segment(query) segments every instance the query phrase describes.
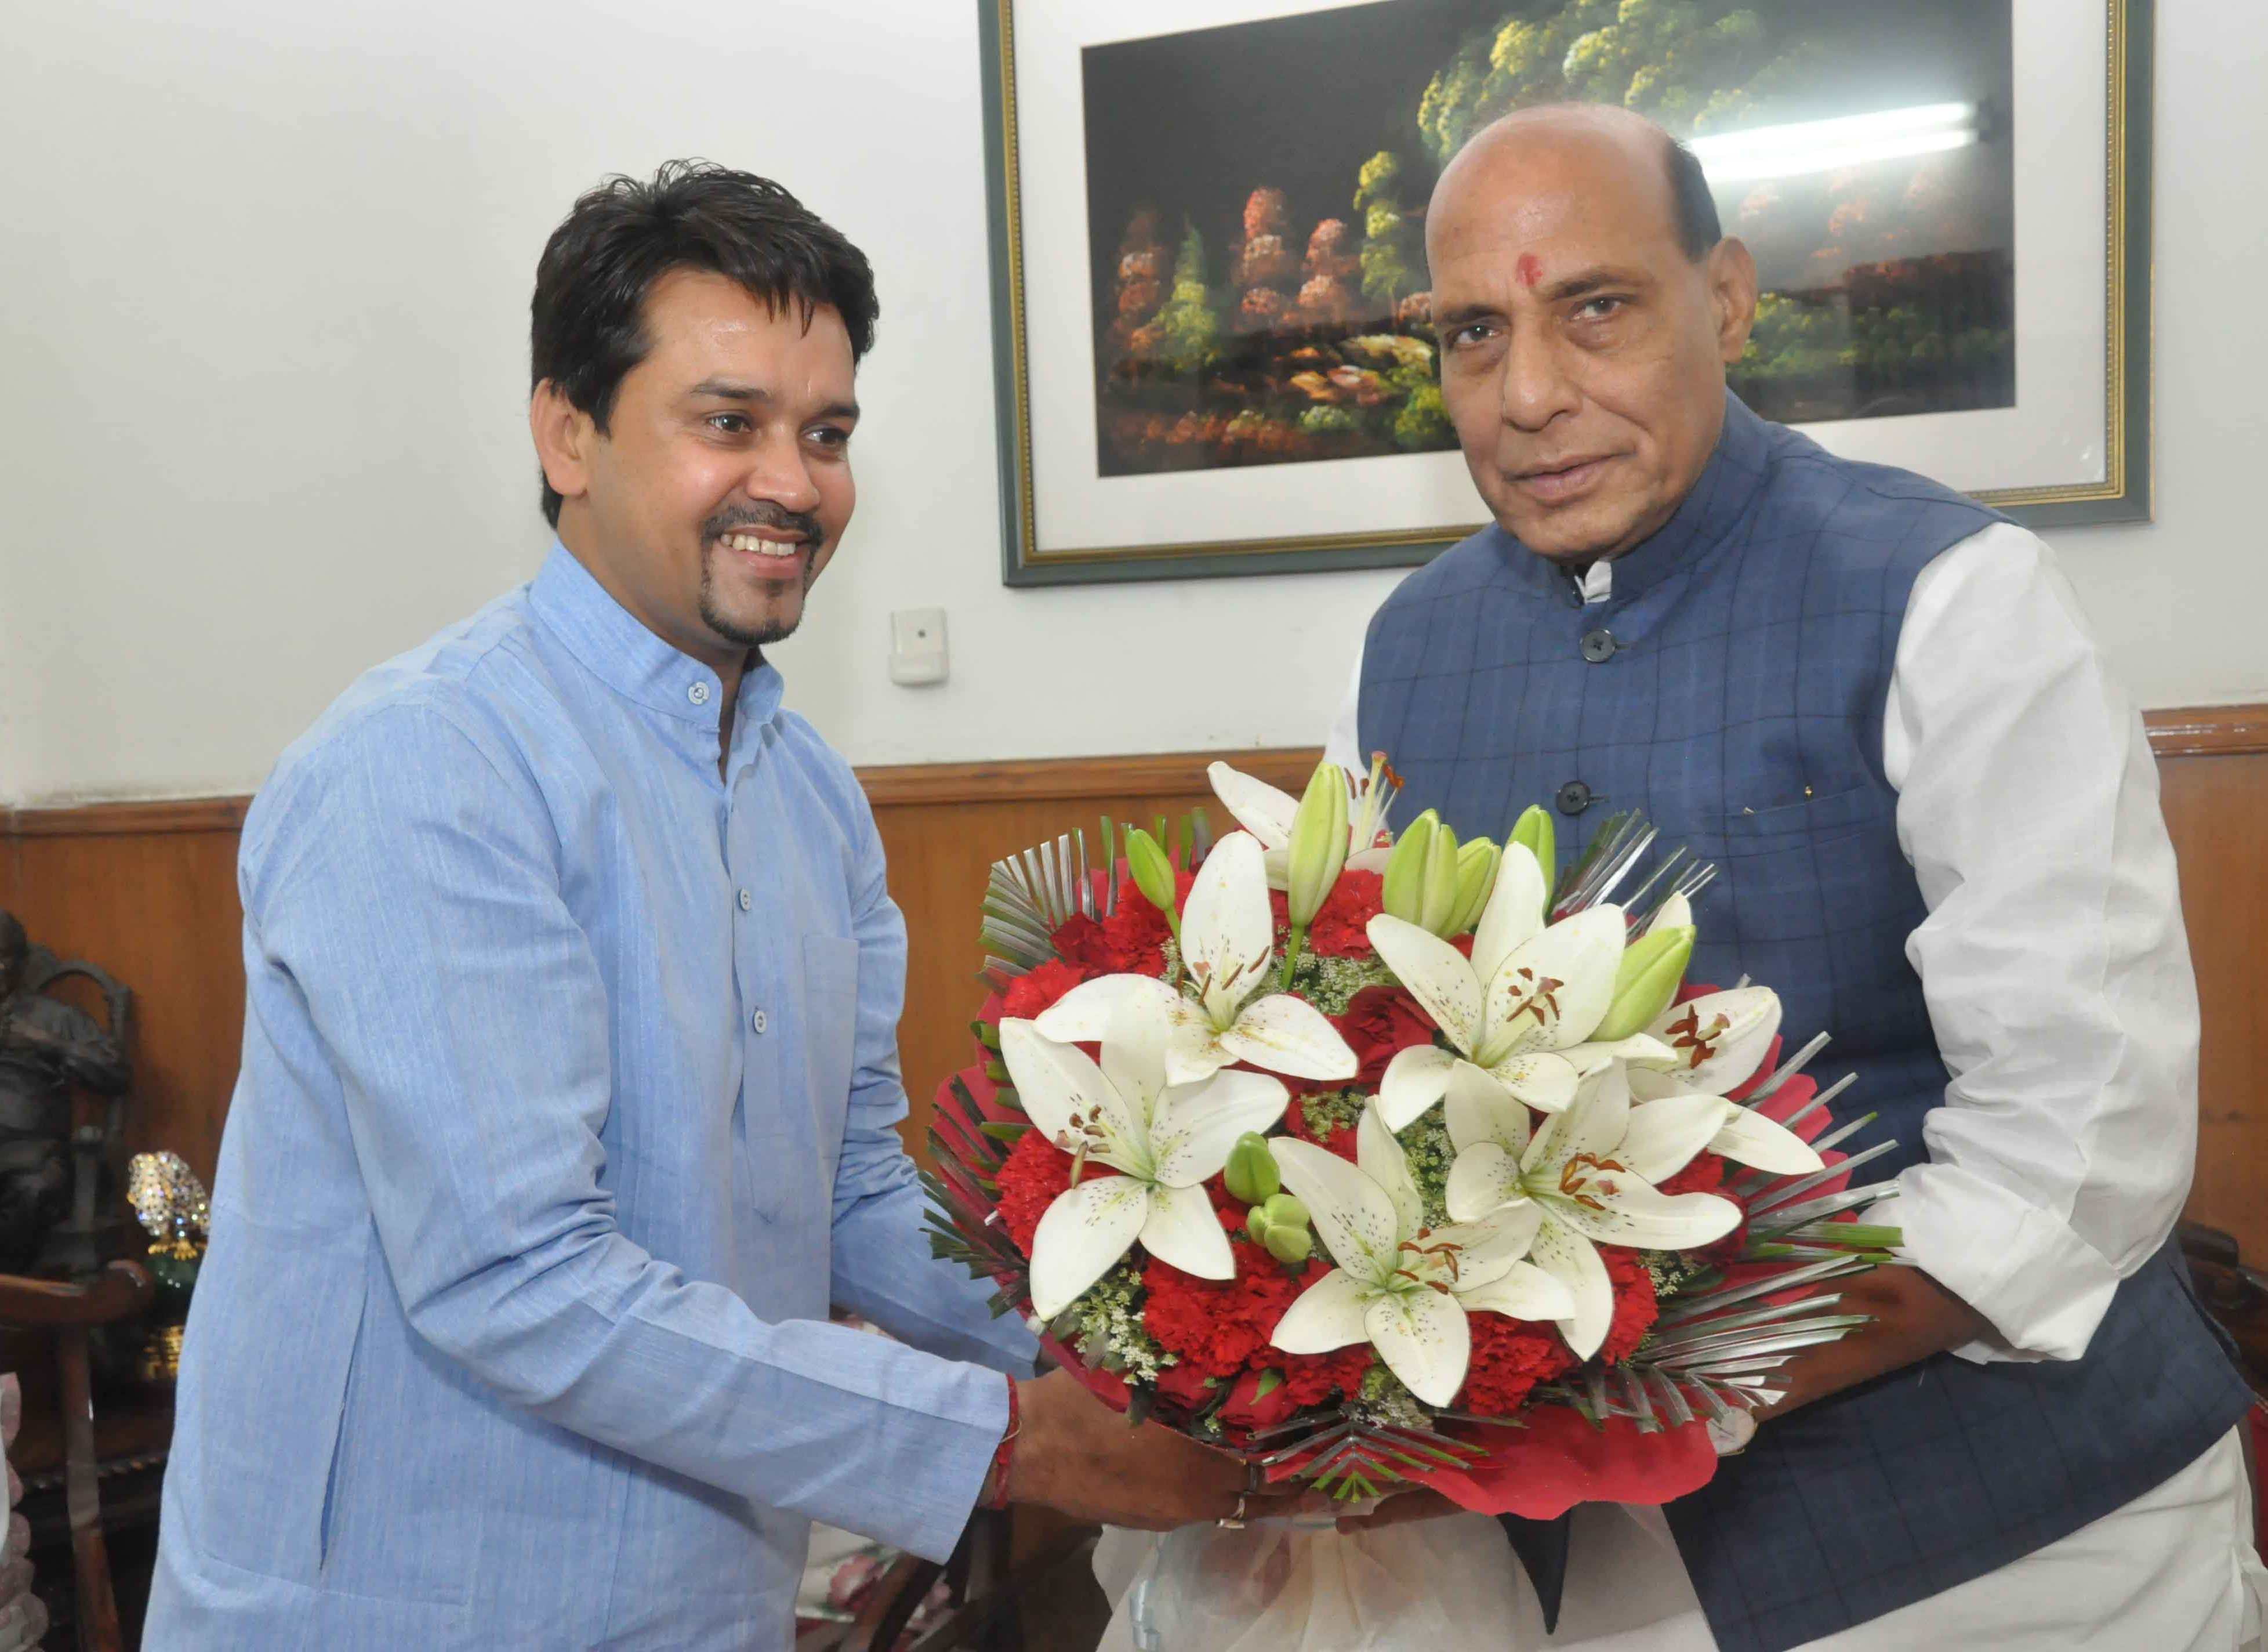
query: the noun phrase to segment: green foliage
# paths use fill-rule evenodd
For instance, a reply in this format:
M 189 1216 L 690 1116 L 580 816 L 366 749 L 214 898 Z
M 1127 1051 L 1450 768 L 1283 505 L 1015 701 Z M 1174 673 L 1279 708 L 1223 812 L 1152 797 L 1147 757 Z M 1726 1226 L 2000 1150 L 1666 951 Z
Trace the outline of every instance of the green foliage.
M 1293 991 L 1327 1015 L 1343 1014 L 1354 995 L 1367 986 L 1393 984 L 1392 973 L 1373 958 L 1322 957 L 1310 950 L 1302 952 L 1293 975 Z
M 1351 1089 L 1316 1091 L 1294 1103 L 1301 1107 L 1307 1134 L 1319 1138 L 1331 1135 L 1338 1130 L 1354 1128 L 1359 1121 L 1367 1097 L 1364 1092 Z
M 1204 369 L 1215 353 L 1220 325 L 1206 286 L 1204 248 L 1201 236 L 1193 225 L 1185 224 L 1185 234 L 1175 262 L 1171 295 L 1159 311 L 1156 321 L 1165 339 L 1161 356 L 1175 371 L 1193 376 Z
M 1318 405 L 1308 409 L 1300 415 L 1299 424 L 1303 431 L 1318 435 L 1355 431 L 1359 426 L 1354 413 L 1345 408 L 1329 405 Z
M 1395 186 L 1400 182 L 1403 169 L 1400 158 L 1392 151 L 1381 151 L 1363 164 L 1358 173 L 1358 188 L 1352 201 L 1355 210 L 1365 211 L 1378 203 L 1394 203 L 1400 199 Z
M 1372 1365 L 1366 1372 L 1359 1397 L 1348 1404 L 1348 1411 L 1359 1419 L 1376 1425 L 1403 1428 L 1431 1429 L 1433 1422 L 1432 1415 L 1383 1363 Z
M 1732 371 L 1736 380 L 1752 383 L 1813 380 L 1833 375 L 1853 380 L 1859 387 L 1877 392 L 1936 378 L 1947 371 L 1970 374 L 1986 372 L 2006 358 L 2010 344 L 2006 328 L 1972 327 L 1948 333 L 1942 321 L 1920 306 L 1904 303 L 1851 314 L 1833 306 L 1769 293 L 1761 297 L 1746 351 Z
M 1367 240 L 1360 250 L 1361 288 L 1365 295 L 1389 306 L 1403 294 L 1416 289 L 1409 262 L 1401 247 L 1392 237 Z
M 1393 421 L 1393 438 L 1400 446 L 1413 451 L 1437 449 L 1451 443 L 1454 435 L 1438 383 L 1427 382 L 1414 387 Z
M 1424 1211 L 1424 1225 L 1439 1228 L 1448 1221 L 1446 1191 L 1449 1169 L 1454 1155 L 1442 1110 L 1436 1107 L 1398 1133 Z
M 1734 123 L 1749 116 L 1760 97 L 1793 79 L 1793 71 L 1815 61 L 1815 43 L 1777 41 L 1756 10 L 1731 0 L 1565 0 L 1554 13 L 1535 18 L 1508 17 L 1491 35 L 1474 36 L 1434 77 L 1419 101 L 1418 125 L 1438 159 L 1445 162 L 1481 126 L 1512 109 L 1567 100 L 1616 103 L 1644 114 L 1680 132 L 1700 132 Z
M 1363 294 L 1390 310 L 1401 298 L 1422 286 L 1424 262 L 1419 232 L 1406 208 L 1399 189 L 1404 170 L 1399 155 L 1381 150 L 1360 167 L 1352 205 L 1363 222 L 1366 240 L 1359 252 Z
M 1421 131 L 1430 140 L 1438 159 L 1445 163 L 1482 120 L 1476 114 L 1486 71 L 1483 63 L 1475 60 L 1468 48 L 1433 77 L 1421 98 L 1418 122 Z
M 1144 1287 L 1140 1265 L 1130 1260 L 1119 1263 L 1071 1303 L 1049 1328 L 1059 1339 L 1077 1348 L 1091 1365 L 1123 1375 L 1134 1383 L 1154 1383 L 1159 1371 L 1176 1360 L 1149 1336 L 1143 1319 Z

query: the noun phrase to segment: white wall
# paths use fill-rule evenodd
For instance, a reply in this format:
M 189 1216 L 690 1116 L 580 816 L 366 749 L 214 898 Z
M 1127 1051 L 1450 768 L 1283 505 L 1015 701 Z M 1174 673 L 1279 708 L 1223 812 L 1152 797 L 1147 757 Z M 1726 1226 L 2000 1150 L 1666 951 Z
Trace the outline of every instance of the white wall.
M 884 295 L 880 343 L 863 373 L 859 516 L 800 636 L 779 651 L 792 700 L 859 763 L 1128 752 L 1319 741 L 1361 623 L 1395 575 L 1307 576 L 1012 594 L 999 585 L 976 14 L 968 0 L 77 0 L 12 11 L 0 58 L 0 150 L 11 163 L 0 257 L 0 804 L 242 792 L 358 668 L 411 644 L 532 572 L 545 542 L 524 427 L 526 302 L 537 250 L 573 195 L 602 174 L 696 153 L 778 176 L 869 251 Z M 2268 698 L 2268 566 L 2258 528 L 2268 343 L 2256 279 L 2268 134 L 2256 66 L 2268 58 L 2268 9 L 2165 0 L 2160 22 L 2157 251 L 2158 522 L 2053 535 L 2117 668 L 2147 706 Z M 943 689 L 895 688 L 884 669 L 889 609 L 935 604 L 949 610 L 954 679 Z

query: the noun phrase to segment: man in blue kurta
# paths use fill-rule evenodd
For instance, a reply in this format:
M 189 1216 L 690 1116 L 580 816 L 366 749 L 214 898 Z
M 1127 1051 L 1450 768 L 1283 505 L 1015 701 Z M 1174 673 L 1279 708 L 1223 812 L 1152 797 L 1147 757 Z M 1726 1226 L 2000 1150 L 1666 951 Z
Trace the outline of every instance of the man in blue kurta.
M 1230 1514 L 1244 1482 L 1238 1464 L 1153 1426 L 1133 1431 L 1062 1375 L 1028 1383 L 1033 1340 L 924 1243 L 895 1043 L 907 953 L 873 818 L 849 767 L 795 714 L 762 649 L 790 633 L 851 517 L 854 365 L 871 342 L 876 303 L 865 258 L 778 187 L 740 173 L 681 165 L 587 195 L 546 247 L 533 300 L 533 431 L 556 541 L 533 582 L 357 682 L 282 759 L 246 821 L 239 871 L 248 995 L 244 1054 L 215 1188 L 212 1238 L 188 1328 L 146 1646 L 221 1652 L 721 1652 L 788 1647 L 808 1521 L 823 1520 L 942 1560 L 983 1493 L 1153 1528 Z M 897 1341 L 828 1324 L 831 1308 L 863 1316 Z
M 1370 623 L 1334 756 L 1385 749 L 1405 780 L 1401 809 L 1435 808 L 1462 835 L 1501 834 L 1522 805 L 1551 802 L 1570 857 L 1598 819 L 1637 808 L 1719 873 L 1696 901 L 1695 977 L 1777 988 L 1790 1047 L 1832 1034 L 1818 1073 L 1857 1074 L 1843 1116 L 1874 1115 L 1845 1151 L 1895 1141 L 1866 1174 L 1892 1181 L 1910 1266 L 1881 1269 L 1845 1293 L 1873 1322 L 1845 1341 L 1786 1361 L 1786 1395 L 1707 1488 L 1666 1511 L 1579 1510 L 1561 1644 L 1614 1652 L 1903 1652 L 1913 1647 L 2232 1648 L 2257 1629 L 2262 1593 L 2235 1426 L 2250 1400 L 2193 1294 L 2169 1236 L 2188 1185 L 2195 1139 L 2197 1003 L 2150 753 L 2044 544 L 1921 476 L 1840 460 L 1727 395 L 1724 367 L 1743 352 L 1757 294 L 1749 254 L 1721 233 L 1700 166 L 1656 127 L 1618 108 L 1522 111 L 1483 131 L 1444 171 L 1426 224 L 1444 398 L 1491 525 L 1400 585 Z M 1387 1522 L 1433 1512 L 1423 1493 L 1388 1504 Z M 1515 1530 L 1525 1557 L 1549 1560 L 1547 1533 Z

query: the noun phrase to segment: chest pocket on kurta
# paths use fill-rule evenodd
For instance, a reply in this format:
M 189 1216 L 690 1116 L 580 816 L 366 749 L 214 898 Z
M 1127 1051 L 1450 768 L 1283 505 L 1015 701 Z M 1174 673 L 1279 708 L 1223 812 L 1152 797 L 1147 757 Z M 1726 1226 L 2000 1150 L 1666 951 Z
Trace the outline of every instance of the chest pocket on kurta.
M 1800 1040 L 1820 1029 L 1833 1032 L 1839 1053 L 1854 1055 L 1875 1045 L 1883 1031 L 1874 1022 L 1894 997 L 1903 1004 L 1911 981 L 1902 955 L 1905 938 L 1923 914 L 1911 874 L 1896 841 L 1896 794 L 1885 787 L 1867 785 L 1727 815 L 1695 852 L 1719 863 L 1721 879 L 1696 903 L 1703 935 L 1695 966 L 1727 977 L 1745 973 L 1778 991 L 1786 1010 L 1785 1030 Z
M 1881 789 L 1861 787 L 1798 800 L 1728 813 L 1717 826 L 1722 873 L 1739 896 L 1742 939 L 1760 942 L 1815 940 L 1871 918 L 1881 844 L 1885 827 L 1894 850 L 1896 795 Z

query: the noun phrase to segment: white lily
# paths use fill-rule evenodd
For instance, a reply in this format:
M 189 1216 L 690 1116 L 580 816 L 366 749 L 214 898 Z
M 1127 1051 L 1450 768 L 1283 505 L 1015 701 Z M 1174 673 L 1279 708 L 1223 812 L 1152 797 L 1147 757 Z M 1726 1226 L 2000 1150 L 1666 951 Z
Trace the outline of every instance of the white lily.
M 1322 1243 L 1337 1266 L 1298 1297 L 1273 1332 L 1273 1345 L 1290 1353 L 1322 1353 L 1367 1340 L 1410 1392 L 1430 1405 L 1447 1405 L 1462 1386 L 1471 1354 L 1468 1312 L 1488 1309 L 1523 1319 L 1563 1319 L 1574 1306 L 1564 1286 L 1523 1258 L 1538 1224 L 1529 1213 L 1514 1211 L 1428 1230 L 1402 1147 L 1373 1105 L 1366 1107 L 1358 1127 L 1358 1165 L 1310 1143 L 1283 1137 L 1270 1142 L 1285 1189 L 1307 1205 Z
M 1751 987 L 1716 992 L 1675 1006 L 1654 1021 L 1648 1033 L 1673 1050 L 1678 1063 L 1666 1071 L 1632 1070 L 1628 1076 L 1635 1106 L 1633 1121 L 1642 1118 L 1658 1164 L 1664 1155 L 1679 1155 L 1667 1169 L 1640 1169 L 1655 1178 L 1674 1173 L 1703 1149 L 1776 1175 L 1806 1174 L 1823 1168 L 1823 1161 L 1802 1139 L 1760 1112 L 1724 1097 L 1755 1076 L 1778 1031 L 1782 1010 L 1778 996 L 1768 988 Z
M 1656 1085 L 1657 1093 L 1697 1092 L 1721 1094 L 1739 1088 L 1756 1073 L 1778 1030 L 1782 1011 L 1778 994 L 1766 987 L 1743 987 L 1706 994 L 1669 1007 L 1649 1026 L 1646 1031 L 1669 1046 L 1677 1059 Z
M 1535 1264 L 1567 1286 L 1572 1311 L 1560 1321 L 1564 1336 L 1578 1356 L 1588 1359 L 1602 1346 L 1613 1318 L 1613 1292 L 1598 1243 L 1676 1250 L 1707 1244 L 1737 1228 L 1742 1213 L 1734 1202 L 1708 1193 L 1665 1195 L 1653 1184 L 1689 1162 L 1702 1144 L 1683 1145 L 1677 1115 L 1631 1107 L 1625 1065 L 1616 1060 L 1583 1081 L 1571 1106 L 1532 1130 L 1527 1109 L 1473 1068 L 1460 1069 L 1447 1092 L 1446 1122 L 1455 1153 L 1446 1189 L 1449 1213 L 1459 1221 L 1484 1221 L 1510 1212 L 1530 1213 L 1537 1224 L 1530 1250 Z
M 1208 766 L 1207 776 L 1216 795 L 1241 827 L 1261 844 L 1270 887 L 1281 889 L 1288 886 L 1289 849 L 1300 800 L 1269 784 L 1217 760 Z M 1391 848 L 1380 844 L 1386 794 L 1380 789 L 1383 762 L 1375 762 L 1367 785 L 1353 779 L 1348 816 L 1350 842 L 1345 867 L 1382 873 Z
M 1153 1256 L 1199 1278 L 1232 1279 L 1235 1270 L 1230 1247 L 1203 1184 L 1222 1169 L 1236 1140 L 1247 1132 L 1264 1132 L 1282 1116 L 1289 1094 L 1278 1080 L 1250 1072 L 1224 1072 L 1194 1085 L 1167 1086 L 1160 1028 L 1138 1016 L 1125 1021 L 1103 1040 L 1101 1066 L 1078 1048 L 1044 1037 L 1031 1021 L 1010 1018 L 1000 1022 L 1001 1053 L 1032 1125 L 1076 1158 L 1073 1185 L 1050 1203 L 1037 1226 L 1032 1249 L 1030 1289 L 1035 1313 L 1050 1320 L 1116 1265 L 1138 1241 Z M 1086 1176 L 1092 1165 L 1105 1166 L 1117 1174 Z
M 1166 1079 L 1175 1086 L 1197 1083 L 1231 1064 L 1243 1062 L 1297 1078 L 1328 1080 L 1351 1078 L 1359 1062 L 1326 1016 L 1303 1000 L 1288 994 L 1262 994 L 1274 940 L 1274 926 L 1258 840 L 1241 831 L 1221 838 L 1203 863 L 1181 916 L 1180 945 L 1190 995 L 1154 977 L 1128 973 L 1104 977 L 1078 985 L 1037 1018 L 1038 1031 L 1063 1044 L 1097 1041 L 1130 1014 L 1155 1021 L 1165 1029 Z
M 1390 1128 L 1404 1128 L 1443 1097 L 1456 1071 L 1473 1071 L 1495 1082 L 1507 1095 L 1545 1112 L 1565 1108 L 1583 1078 L 1616 1059 L 1669 1066 L 1674 1051 L 1646 1034 L 1612 1044 L 1586 1044 L 1613 1001 L 1627 924 L 1619 907 L 1600 904 L 1547 927 L 1543 922 L 1543 874 L 1531 851 L 1514 842 L 1506 844 L 1493 891 L 1476 926 L 1470 960 L 1421 926 L 1383 914 L 1370 920 L 1366 932 L 1379 956 L 1418 1000 L 1455 1049 L 1416 1045 L 1398 1052 L 1384 1074 L 1378 1099 Z

